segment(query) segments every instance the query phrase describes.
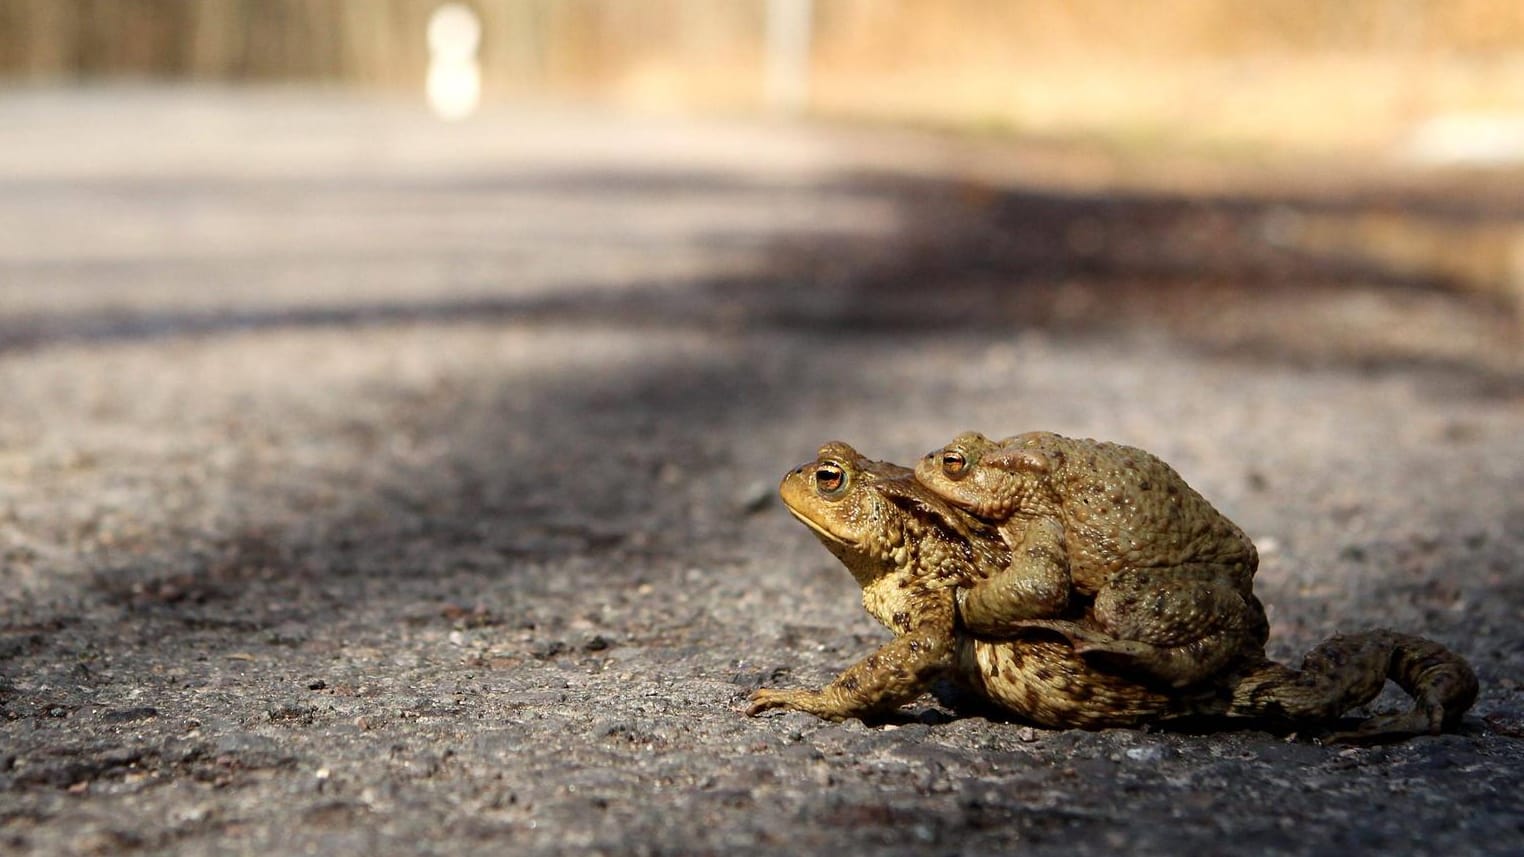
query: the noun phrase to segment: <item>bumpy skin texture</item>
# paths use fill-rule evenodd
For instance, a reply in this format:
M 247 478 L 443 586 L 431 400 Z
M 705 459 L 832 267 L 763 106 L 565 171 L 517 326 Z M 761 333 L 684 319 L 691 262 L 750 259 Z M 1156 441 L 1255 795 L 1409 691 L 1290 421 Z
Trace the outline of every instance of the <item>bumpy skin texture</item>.
M 972 431 L 924 457 L 915 470 L 919 482 L 948 502 L 996 524 L 1012 552 L 1012 563 L 958 596 L 959 620 L 973 633 L 999 637 L 1023 629 L 1044 628 L 1066 636 L 1081 654 L 1122 663 L 1178 688 L 1195 685 L 1261 653 L 1269 630 L 1262 607 L 1251 591 L 1258 556 L 1249 538 L 1188 485 L 1169 465 L 1145 451 L 1121 445 L 1034 431 L 996 442 Z
M 975 635 L 956 621 L 956 594 L 981 585 L 1010 568 L 1011 549 L 997 531 L 926 490 L 905 467 L 865 459 L 845 443 L 822 446 L 817 459 L 789 471 L 779 489 L 786 505 L 847 567 L 862 588 L 864 606 L 896 636 L 821 689 L 759 690 L 752 696 L 749 715 L 776 709 L 798 709 L 830 720 L 881 715 L 918 696 L 944 676 L 1023 719 L 1052 728 L 1129 726 L 1187 715 L 1228 715 L 1320 724 L 1374 698 L 1389 677 L 1417 700 L 1409 713 L 1374 718 L 1335 738 L 1375 740 L 1451 728 L 1476 698 L 1476 676 L 1460 658 L 1432 641 L 1382 630 L 1333 638 L 1309 654 L 1298 671 L 1256 656 L 1193 688 L 1171 688 L 1124 663 L 1106 669 L 1083 656 L 1065 639 L 1039 634 L 992 639 Z

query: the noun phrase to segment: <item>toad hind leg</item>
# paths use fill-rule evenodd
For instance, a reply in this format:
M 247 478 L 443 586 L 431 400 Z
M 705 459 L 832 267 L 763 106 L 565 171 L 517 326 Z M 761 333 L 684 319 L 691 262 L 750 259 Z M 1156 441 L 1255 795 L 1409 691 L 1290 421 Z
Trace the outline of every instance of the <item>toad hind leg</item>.
M 1190 686 L 1220 674 L 1235 662 L 1261 657 L 1268 630 L 1262 606 L 1251 594 L 1247 597 L 1209 568 L 1184 567 L 1169 569 L 1133 569 L 1114 574 L 1097 595 L 1087 623 L 1083 625 L 1064 620 L 1028 620 L 1011 623 L 1012 627 L 1049 629 L 1067 637 L 1078 654 L 1107 663 L 1117 669 L 1145 675 L 1177 688 Z
M 1188 687 L 1212 676 L 1253 652 L 1254 639 L 1240 629 L 1233 628 L 1216 631 L 1177 646 L 1162 646 L 1131 640 L 1122 640 L 1075 643 L 1075 652 L 1089 657 L 1104 656 L 1113 658 L 1122 666 L 1153 676 L 1176 688 Z
M 1261 603 L 1251 595 L 1247 597 L 1213 567 L 1182 566 L 1170 569 L 1136 569 L 1116 573 L 1097 595 L 1093 610 L 1094 622 L 1118 640 L 1115 644 L 1077 645 L 1075 650 L 1085 655 L 1111 655 L 1129 667 L 1178 688 L 1193 685 L 1219 674 L 1236 661 L 1261 657 L 1268 630 Z
M 927 689 L 935 678 L 952 668 L 955 658 L 952 633 L 941 627 L 923 627 L 896 638 L 846 670 L 827 686 L 819 690 L 804 689 L 782 690 L 761 688 L 752 695 L 746 714 L 753 716 L 772 709 L 794 709 L 834 721 L 889 711 L 913 699 Z
M 1262 651 L 1263 638 L 1237 627 L 1223 628 L 1179 645 L 1160 645 L 1143 641 L 1117 638 L 1108 633 L 1069 620 L 1028 620 L 1012 624 L 1014 629 L 1045 629 L 1059 634 L 1067 639 L 1077 654 L 1110 662 L 1120 671 L 1132 670 L 1154 677 L 1174 687 L 1186 687 L 1212 676 L 1239 660 Z
M 1232 715 L 1326 722 L 1376 697 L 1387 679 L 1393 680 L 1416 701 L 1409 712 L 1369 718 L 1352 731 L 1332 734 L 1327 740 L 1350 742 L 1378 741 L 1419 734 L 1436 734 L 1456 725 L 1478 696 L 1477 677 L 1463 659 L 1439 644 L 1423 638 L 1382 630 L 1333 637 L 1307 654 L 1299 671 L 1267 661 L 1242 674 L 1233 688 L 1228 714 Z

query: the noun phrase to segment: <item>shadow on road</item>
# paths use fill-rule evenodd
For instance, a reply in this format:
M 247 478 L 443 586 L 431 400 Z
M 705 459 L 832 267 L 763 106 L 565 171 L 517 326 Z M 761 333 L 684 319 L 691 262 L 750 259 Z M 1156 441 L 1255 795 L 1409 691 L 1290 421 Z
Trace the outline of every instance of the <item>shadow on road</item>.
M 887 233 L 817 223 L 762 235 L 720 230 L 689 236 L 697 246 L 756 245 L 765 263 L 746 273 L 629 282 L 616 289 L 513 290 L 475 283 L 463 296 L 292 302 L 185 309 L 172 304 L 106 312 L 82 311 L 0 318 L 0 351 L 33 349 L 64 342 L 132 341 L 276 329 L 503 322 L 615 324 L 635 328 L 741 331 L 775 329 L 838 335 L 946 336 L 1041 331 L 1073 338 L 1157 333 L 1213 356 L 1369 371 L 1434 371 L 1444 390 L 1513 396 L 1520 388 L 1519 351 L 1524 322 L 1516 282 L 1524 282 L 1524 207 L 1506 197 L 1373 189 L 1298 195 L 1195 196 L 1163 193 L 1064 193 L 875 174 L 784 189 L 712 173 L 575 172 L 427 181 L 305 180 L 288 189 L 291 194 L 336 194 L 384 203 L 444 196 L 490 210 L 493 201 L 525 196 L 623 200 L 631 206 L 657 209 L 676 200 L 723 199 L 734 205 L 810 206 L 820 198 L 847 197 L 887 205 L 897 226 Z M 125 181 L 110 192 L 149 203 L 169 195 L 179 204 L 253 191 L 239 182 L 203 182 L 188 191 L 158 182 Z M 227 260 L 197 257 L 193 247 L 171 260 L 146 263 L 141 279 L 154 279 L 155 266 L 172 265 L 178 279 L 215 281 Z M 134 261 L 94 262 L 121 272 Z M 35 271 L 18 265 L 12 274 L 22 281 Z M 378 246 L 368 256 L 376 260 L 393 251 Z M 83 261 L 39 264 L 78 269 Z M 321 261 L 343 266 L 342 254 Z M 39 186 L 32 193 L 66 192 Z

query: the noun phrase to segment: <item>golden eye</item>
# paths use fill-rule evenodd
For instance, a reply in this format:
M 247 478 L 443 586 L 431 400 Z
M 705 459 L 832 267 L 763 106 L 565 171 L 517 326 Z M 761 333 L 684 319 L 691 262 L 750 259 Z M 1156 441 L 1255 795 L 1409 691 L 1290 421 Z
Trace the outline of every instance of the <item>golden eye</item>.
M 943 452 L 941 460 L 941 465 L 945 474 L 952 477 L 957 477 L 963 474 L 967 466 L 967 460 L 963 453 L 955 450 L 948 450 Z
M 814 476 L 815 485 L 818 492 L 823 495 L 830 496 L 841 493 L 847 482 L 845 471 L 838 465 L 827 462 L 819 465 L 816 470 Z

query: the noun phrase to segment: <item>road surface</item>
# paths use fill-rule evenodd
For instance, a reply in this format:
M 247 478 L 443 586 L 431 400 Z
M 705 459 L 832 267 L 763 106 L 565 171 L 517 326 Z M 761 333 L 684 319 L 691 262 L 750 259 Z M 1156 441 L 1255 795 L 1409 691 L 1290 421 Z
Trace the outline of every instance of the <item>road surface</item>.
M 1307 223 L 1411 215 L 1483 232 L 1517 224 L 1522 214 L 1496 181 L 1309 172 L 1115 170 L 1093 152 L 904 131 L 502 109 L 458 125 L 437 124 L 415 105 L 309 92 L 129 90 L 0 92 L 0 842 L 8 853 L 830 854 L 1500 854 L 1524 852 L 1524 372 L 1508 296 L 1295 240 Z M 1370 748 L 1323 747 L 1304 736 L 1242 730 L 1055 732 L 948 713 L 927 697 L 892 725 L 826 724 L 800 714 L 746 719 L 743 700 L 758 685 L 820 684 L 886 637 L 859 606 L 851 578 L 775 501 L 777 479 L 836 438 L 875 456 L 908 462 L 968 427 L 999 435 L 1040 428 L 1134 443 L 1160 454 L 1258 541 L 1275 657 L 1293 659 L 1333 633 L 1382 625 L 1438 639 L 1472 660 L 1482 693 L 1459 733 Z

